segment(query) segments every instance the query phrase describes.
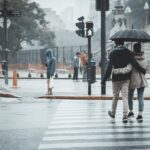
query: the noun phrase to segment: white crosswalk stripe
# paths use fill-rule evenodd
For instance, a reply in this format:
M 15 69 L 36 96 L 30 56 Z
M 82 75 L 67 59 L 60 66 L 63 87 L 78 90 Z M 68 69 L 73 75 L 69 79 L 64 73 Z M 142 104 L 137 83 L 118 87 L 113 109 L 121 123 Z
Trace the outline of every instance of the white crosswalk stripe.
M 150 119 L 149 114 L 150 116 L 150 111 L 148 107 L 145 108 L 143 116 L 145 120 L 141 123 L 136 121 L 137 110 L 135 110 L 135 117 L 129 120 L 128 123 L 122 123 L 122 105 L 121 101 L 118 105 L 117 113 L 115 123 L 112 123 L 111 119 L 108 117 L 107 112 L 111 107 L 111 101 L 74 101 L 62 101 L 55 114 L 52 121 L 51 121 L 47 131 L 46 132 L 42 142 L 37 149 L 42 150 L 111 150 L 118 150 L 123 149 L 121 150 L 134 149 L 150 149 Z M 134 108 L 138 108 L 137 102 L 134 102 Z M 150 101 L 146 101 L 145 103 L 150 105 Z
M 69 136 L 65 136 L 57 137 L 57 138 L 54 136 L 48 136 L 43 138 L 43 141 L 50 141 L 65 140 L 79 140 L 77 139 L 84 140 L 82 139 L 90 140 L 94 139 L 97 140 L 95 139 L 102 140 L 112 138 L 114 138 L 114 135 L 107 135 L 107 137 L 106 137 L 99 135 L 89 135 L 91 136 L 83 135 L 79 135 L 81 136 L 75 135 L 71 135 L 73 136 L 67 135 Z M 125 138 L 127 139 L 132 137 L 133 138 L 142 138 L 138 136 L 140 135 L 139 134 L 135 134 L 131 136 L 131 134 L 126 134 L 126 138 L 125 136 L 120 134 L 121 135 L 117 135 L 116 134 L 115 139 Z M 150 135 L 144 135 L 145 138 L 150 138 Z

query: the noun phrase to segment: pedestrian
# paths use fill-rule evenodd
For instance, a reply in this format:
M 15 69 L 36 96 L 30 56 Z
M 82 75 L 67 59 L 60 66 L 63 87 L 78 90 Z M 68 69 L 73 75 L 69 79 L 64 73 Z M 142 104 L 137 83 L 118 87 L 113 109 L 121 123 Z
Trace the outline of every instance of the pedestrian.
M 87 64 L 88 59 L 86 50 L 83 50 L 82 54 L 81 52 L 81 59 L 82 67 L 83 77 L 83 81 L 87 81 L 87 66 L 88 62 Z
M 142 113 L 144 109 L 144 99 L 143 94 L 144 96 L 144 90 L 146 86 L 147 88 L 148 84 L 148 83 L 145 77 L 142 73 L 138 71 L 133 67 L 130 80 L 129 87 L 129 95 L 128 100 L 129 108 L 129 112 L 128 117 L 131 118 L 129 117 L 134 117 L 133 108 L 133 98 L 135 89 L 137 89 L 137 94 L 139 106 L 138 104 L 138 111 L 139 111 L 138 115 L 136 119 L 139 121 L 143 121 Z M 140 65 L 141 66 L 146 69 L 146 62 L 144 56 L 144 52 L 141 51 L 141 44 L 139 43 L 135 43 L 133 47 L 133 50 L 134 56 L 137 61 Z
M 52 88 L 53 88 L 51 84 L 51 80 L 54 75 L 55 69 L 55 59 L 52 55 L 52 53 L 51 49 L 48 49 L 46 52 L 46 59 L 47 73 L 47 93 L 48 95 L 52 95 Z
M 147 72 L 145 70 L 145 69 L 140 66 L 137 62 L 133 56 L 133 54 L 130 50 L 125 47 L 124 46 L 124 42 L 121 40 L 116 40 L 115 43 L 116 45 L 110 54 L 108 64 L 107 69 L 101 83 L 104 86 L 106 81 L 110 76 L 112 72 L 112 79 L 113 97 L 112 106 L 110 111 L 108 111 L 108 115 L 112 118 L 115 119 L 116 112 L 119 95 L 120 91 L 121 92 L 123 103 L 123 120 L 122 118 L 123 123 L 127 123 L 128 107 L 128 90 L 130 77 L 131 73 L 131 68 L 130 71 L 122 73 L 123 74 L 116 74 L 111 70 L 116 69 L 120 69 L 128 66 L 128 64 L 132 64 L 137 70 L 143 73 Z
M 81 61 L 80 63 L 81 60 L 80 59 L 80 54 L 81 53 L 77 52 L 73 59 L 73 65 L 74 69 L 73 80 L 78 80 L 78 74 L 80 67 L 81 63 L 80 65 Z

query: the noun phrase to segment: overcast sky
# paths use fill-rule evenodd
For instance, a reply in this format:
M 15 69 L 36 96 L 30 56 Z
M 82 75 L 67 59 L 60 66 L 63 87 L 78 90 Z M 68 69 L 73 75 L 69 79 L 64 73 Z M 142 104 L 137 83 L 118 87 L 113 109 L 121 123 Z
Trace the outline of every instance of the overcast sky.
M 66 8 L 70 6 L 75 6 L 75 0 L 33 0 L 38 3 L 39 3 L 42 8 L 51 8 L 57 12 L 59 14 Z
M 61 14 L 62 11 L 66 8 L 70 6 L 72 6 L 74 8 L 74 12 L 77 14 L 78 9 L 81 9 L 81 7 L 85 10 L 85 14 L 88 14 L 89 10 L 90 2 L 92 0 L 32 0 L 30 1 L 34 1 L 40 4 L 40 7 L 45 8 L 51 8 L 57 12 L 57 14 Z M 118 1 L 116 0 L 110 0 L 110 5 L 112 6 L 109 7 L 113 6 L 111 5 L 112 3 L 114 6 L 114 2 Z M 123 4 L 124 1 L 128 1 L 126 0 L 121 0 Z M 81 4 L 82 6 L 79 5 Z
M 86 17 L 86 13 L 88 17 L 89 13 L 90 0 L 32 0 L 30 1 L 34 1 L 38 3 L 39 3 L 40 7 L 45 8 L 51 8 L 56 11 L 56 13 L 60 15 L 65 9 L 66 8 L 71 6 L 72 8 L 73 6 L 74 16 L 77 17 L 79 16 L 79 12 L 77 11 L 81 8 L 80 4 L 81 4 L 84 10 L 83 12 L 82 10 L 82 14 L 84 12 L 83 16 L 84 14 Z

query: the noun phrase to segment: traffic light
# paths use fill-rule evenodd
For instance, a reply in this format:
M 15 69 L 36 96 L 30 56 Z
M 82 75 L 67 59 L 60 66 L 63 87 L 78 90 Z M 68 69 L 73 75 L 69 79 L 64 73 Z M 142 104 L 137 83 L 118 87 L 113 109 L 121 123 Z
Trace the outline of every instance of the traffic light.
M 89 21 L 87 21 L 86 24 L 86 35 L 87 37 L 92 36 L 93 36 L 93 31 L 94 33 L 93 29 L 93 25 L 94 26 L 93 22 Z
M 83 16 L 77 19 L 80 21 L 77 23 L 76 24 L 77 28 L 78 26 L 78 30 L 76 30 L 76 33 L 78 36 L 85 37 L 85 32 L 84 28 L 85 24 L 84 26 L 84 20 L 83 22 L 84 18 Z
M 89 29 L 93 29 L 93 22 L 89 21 L 87 21 L 86 24 L 86 28 Z
M 80 37 L 84 37 L 85 36 L 84 29 L 84 22 L 79 22 L 75 24 L 77 25 L 76 26 L 80 29 L 76 30 L 77 35 L 82 36 Z
M 108 11 L 109 9 L 109 0 L 96 0 L 96 10 L 98 11 L 102 11 L 103 10 Z M 105 7 L 104 5 L 105 2 Z

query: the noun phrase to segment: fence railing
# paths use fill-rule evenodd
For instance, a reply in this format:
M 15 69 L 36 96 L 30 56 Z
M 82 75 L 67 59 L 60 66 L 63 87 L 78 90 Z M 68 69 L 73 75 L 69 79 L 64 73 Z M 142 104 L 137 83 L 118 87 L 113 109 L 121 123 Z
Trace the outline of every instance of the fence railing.
M 9 67 L 10 69 L 33 70 L 43 70 L 45 69 L 44 65 L 46 61 L 46 57 L 45 54 L 46 50 L 44 49 L 36 49 L 34 50 L 27 50 L 19 51 L 15 53 L 11 53 L 11 51 L 8 55 L 8 61 Z M 71 71 L 73 68 L 73 57 L 75 56 L 76 52 L 82 52 L 82 50 L 86 50 L 88 49 L 87 45 L 83 45 L 79 46 L 68 46 L 56 47 L 52 48 L 54 57 L 55 57 L 56 61 L 56 66 L 58 70 L 67 70 Z M 100 48 L 94 49 L 94 50 L 92 49 L 94 53 L 94 57 L 97 59 L 97 65 L 99 60 L 100 62 Z M 150 50 L 148 51 L 147 49 L 143 51 L 145 51 L 145 55 L 147 62 L 147 63 L 150 67 Z M 111 43 L 107 43 L 107 50 L 113 48 L 113 44 Z M 0 56 L 0 60 L 2 61 L 1 54 Z M 129 46 L 130 48 L 130 45 Z
M 29 70 L 43 70 L 45 69 L 46 57 L 45 52 L 46 54 L 46 49 L 36 49 L 32 50 L 24 50 L 16 52 L 15 53 L 9 52 L 8 57 L 8 61 L 9 67 L 10 69 Z M 56 47 L 52 48 L 52 51 L 54 56 L 56 60 L 56 65 L 57 69 L 64 69 L 71 70 L 72 68 L 73 62 L 73 58 L 77 51 L 78 52 L 82 52 L 83 50 L 87 50 L 87 46 L 85 45 L 81 45 L 79 46 L 68 46 Z M 2 61 L 2 55 L 0 55 L 0 61 Z

